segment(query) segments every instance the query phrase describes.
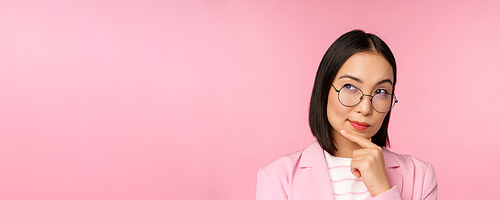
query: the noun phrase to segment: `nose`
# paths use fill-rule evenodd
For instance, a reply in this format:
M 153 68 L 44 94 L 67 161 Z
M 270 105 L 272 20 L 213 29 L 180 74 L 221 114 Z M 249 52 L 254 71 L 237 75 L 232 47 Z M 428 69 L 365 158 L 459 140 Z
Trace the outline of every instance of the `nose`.
M 366 116 L 367 115 L 371 115 L 373 111 L 371 104 L 371 97 L 368 95 L 363 95 L 361 101 L 357 106 L 356 104 L 356 111 L 361 114 Z

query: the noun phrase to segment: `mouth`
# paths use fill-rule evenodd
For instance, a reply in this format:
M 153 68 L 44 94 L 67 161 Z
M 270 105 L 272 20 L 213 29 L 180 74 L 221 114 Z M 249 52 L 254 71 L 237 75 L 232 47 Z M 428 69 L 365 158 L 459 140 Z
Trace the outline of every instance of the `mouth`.
M 364 130 L 368 128 L 369 126 L 370 128 L 370 125 L 366 123 L 363 122 L 353 121 L 348 120 L 351 125 L 358 130 Z

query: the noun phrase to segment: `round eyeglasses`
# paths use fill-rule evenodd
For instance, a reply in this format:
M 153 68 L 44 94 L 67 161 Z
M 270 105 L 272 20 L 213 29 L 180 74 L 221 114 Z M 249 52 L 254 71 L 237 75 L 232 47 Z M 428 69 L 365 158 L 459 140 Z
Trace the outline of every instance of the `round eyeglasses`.
M 333 87 L 338 94 L 338 99 L 341 104 L 347 107 L 355 106 L 361 102 L 364 96 L 369 96 L 371 104 L 374 110 L 380 113 L 385 113 L 390 111 L 395 105 L 398 101 L 395 94 L 390 94 L 384 89 L 377 89 L 374 95 L 365 94 L 358 88 L 353 85 L 349 84 L 344 85 L 339 91 L 332 85 Z

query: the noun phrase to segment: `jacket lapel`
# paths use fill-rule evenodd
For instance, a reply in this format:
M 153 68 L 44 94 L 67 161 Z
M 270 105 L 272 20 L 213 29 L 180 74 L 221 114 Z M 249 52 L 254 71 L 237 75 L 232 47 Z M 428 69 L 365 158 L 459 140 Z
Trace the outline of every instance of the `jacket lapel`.
M 384 148 L 383 147 L 383 152 L 386 168 L 387 175 L 390 183 L 392 186 L 396 185 L 398 189 L 400 194 L 402 194 L 403 184 L 403 178 L 401 174 L 397 172 L 397 170 L 400 166 L 393 153 L 388 150 Z
M 323 150 L 317 141 L 316 141 L 304 149 L 299 166 L 300 173 L 297 178 L 305 200 L 330 199 L 334 199 L 332 186 L 331 186 L 329 174 L 323 152 Z

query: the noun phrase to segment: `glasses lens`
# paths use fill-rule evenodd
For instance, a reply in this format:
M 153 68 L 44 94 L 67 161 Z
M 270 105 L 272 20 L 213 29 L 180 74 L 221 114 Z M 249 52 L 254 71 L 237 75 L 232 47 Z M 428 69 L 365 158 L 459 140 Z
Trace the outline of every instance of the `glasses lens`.
M 361 99 L 362 95 L 362 92 L 357 88 L 351 85 L 346 85 L 340 90 L 339 95 L 339 99 L 342 104 L 346 106 L 353 106 L 359 103 Z
M 374 109 L 379 112 L 386 112 L 390 111 L 393 106 L 394 106 L 393 95 L 386 93 L 381 93 L 374 95 L 372 99 L 372 104 Z

